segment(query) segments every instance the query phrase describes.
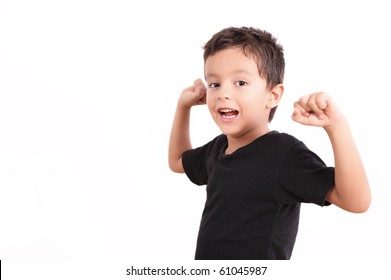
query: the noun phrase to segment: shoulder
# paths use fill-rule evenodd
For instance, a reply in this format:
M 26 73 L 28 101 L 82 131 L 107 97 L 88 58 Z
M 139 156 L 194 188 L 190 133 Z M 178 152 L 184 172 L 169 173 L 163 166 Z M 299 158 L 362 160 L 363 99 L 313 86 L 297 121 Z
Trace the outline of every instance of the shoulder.
M 227 144 L 227 136 L 223 134 L 220 134 L 211 141 L 209 142 L 211 145 L 218 146 L 223 146 Z
M 284 160 L 288 153 L 297 146 L 300 146 L 302 142 L 293 136 L 286 133 L 282 133 L 274 130 L 260 137 L 253 142 L 251 144 L 240 150 L 240 154 L 245 155 L 249 158 L 256 160 L 265 161 L 271 161 L 276 164 L 280 163 Z
M 223 135 L 219 135 L 209 142 L 204 145 L 194 149 L 189 150 L 184 153 L 182 157 L 182 162 L 185 172 L 190 180 L 194 183 L 198 185 L 202 185 L 207 184 L 209 176 L 208 171 L 208 162 L 210 162 L 210 158 L 219 153 L 222 148 L 227 142 L 227 138 Z
M 317 157 L 302 141 L 295 137 L 289 134 L 276 131 L 272 131 L 270 134 L 267 145 L 269 150 L 273 152 L 274 155 L 279 155 L 279 157 L 282 161 L 286 161 L 288 159 L 296 160 L 305 156 Z
M 291 147 L 297 144 L 303 143 L 300 140 L 293 136 L 287 133 L 280 132 L 276 131 L 271 131 L 268 136 L 269 142 L 270 144 L 280 146 L 287 147 Z
M 312 163 L 318 166 L 321 165 L 322 167 L 326 165 L 321 158 L 313 151 L 306 146 L 304 142 L 289 134 L 285 133 L 275 132 L 272 136 L 274 137 L 272 142 L 276 142 L 277 148 L 279 148 L 283 151 L 284 155 L 284 160 L 285 164 L 290 164 L 293 166 L 299 166 L 301 161 L 303 164 Z
M 207 143 L 204 145 L 196 149 L 201 150 L 206 150 L 209 152 L 207 153 L 212 153 L 216 152 L 220 150 L 227 145 L 228 142 L 227 139 L 226 135 L 222 134 L 220 134 L 212 140 Z
M 217 152 L 227 145 L 227 138 L 225 135 L 221 134 L 216 137 L 212 140 L 205 144 L 196 148 L 189 150 L 184 153 L 186 155 L 191 155 L 189 154 L 196 155 L 201 155 L 206 156 L 210 154 L 213 154 Z

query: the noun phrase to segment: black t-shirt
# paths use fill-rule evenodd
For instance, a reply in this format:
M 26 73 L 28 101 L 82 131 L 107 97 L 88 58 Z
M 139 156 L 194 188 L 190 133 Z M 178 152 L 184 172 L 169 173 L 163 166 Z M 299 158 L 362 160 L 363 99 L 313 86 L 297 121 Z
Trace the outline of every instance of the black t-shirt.
M 225 151 L 228 145 L 226 135 L 221 135 L 205 145 L 196 149 L 190 150 L 184 153 L 182 160 L 185 171 L 190 180 L 197 185 L 207 185 L 207 196 L 199 230 L 195 259 L 290 259 L 296 238 L 298 227 L 301 202 L 314 203 L 322 206 L 330 204 L 324 199 L 334 183 L 334 168 L 326 166 L 323 161 L 300 141 L 287 134 L 273 131 L 262 136 L 231 154 L 225 156 Z

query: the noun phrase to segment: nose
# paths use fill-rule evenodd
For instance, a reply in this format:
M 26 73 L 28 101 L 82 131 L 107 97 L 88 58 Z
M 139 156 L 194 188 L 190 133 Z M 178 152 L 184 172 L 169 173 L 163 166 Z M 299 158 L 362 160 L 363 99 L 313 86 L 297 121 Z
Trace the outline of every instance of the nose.
M 221 100 L 228 100 L 231 99 L 227 96 L 219 96 L 218 99 Z
M 218 98 L 220 100 L 227 100 L 231 99 L 231 93 L 230 89 L 226 86 L 223 86 L 221 85 L 218 91 L 217 99 Z

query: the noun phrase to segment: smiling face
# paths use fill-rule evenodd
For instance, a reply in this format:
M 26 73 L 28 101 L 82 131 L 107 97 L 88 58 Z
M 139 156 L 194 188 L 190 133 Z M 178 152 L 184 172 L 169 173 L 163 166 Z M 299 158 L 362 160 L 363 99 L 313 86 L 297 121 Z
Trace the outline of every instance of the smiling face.
M 247 57 L 243 52 L 241 48 L 230 48 L 219 51 L 205 60 L 205 75 L 207 86 L 207 104 L 210 112 L 214 120 L 223 133 L 228 136 L 228 140 L 233 139 L 248 142 L 252 141 L 264 134 L 270 131 L 268 127 L 268 119 L 271 108 L 276 106 L 282 93 L 278 96 L 271 90 L 267 89 L 267 84 L 265 79 L 261 78 L 256 62 L 251 56 Z

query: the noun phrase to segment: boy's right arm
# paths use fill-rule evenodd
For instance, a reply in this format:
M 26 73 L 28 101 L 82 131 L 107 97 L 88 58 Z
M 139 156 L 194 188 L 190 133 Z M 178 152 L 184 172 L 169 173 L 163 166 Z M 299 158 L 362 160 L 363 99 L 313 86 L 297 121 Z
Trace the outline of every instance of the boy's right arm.
M 182 156 L 185 151 L 192 149 L 190 138 L 190 115 L 191 107 L 197 105 L 201 105 L 206 103 L 206 89 L 201 79 L 197 79 L 192 86 L 183 90 L 179 98 L 176 110 L 171 132 L 169 144 L 169 166 L 172 171 L 179 173 L 184 173 L 182 162 Z

